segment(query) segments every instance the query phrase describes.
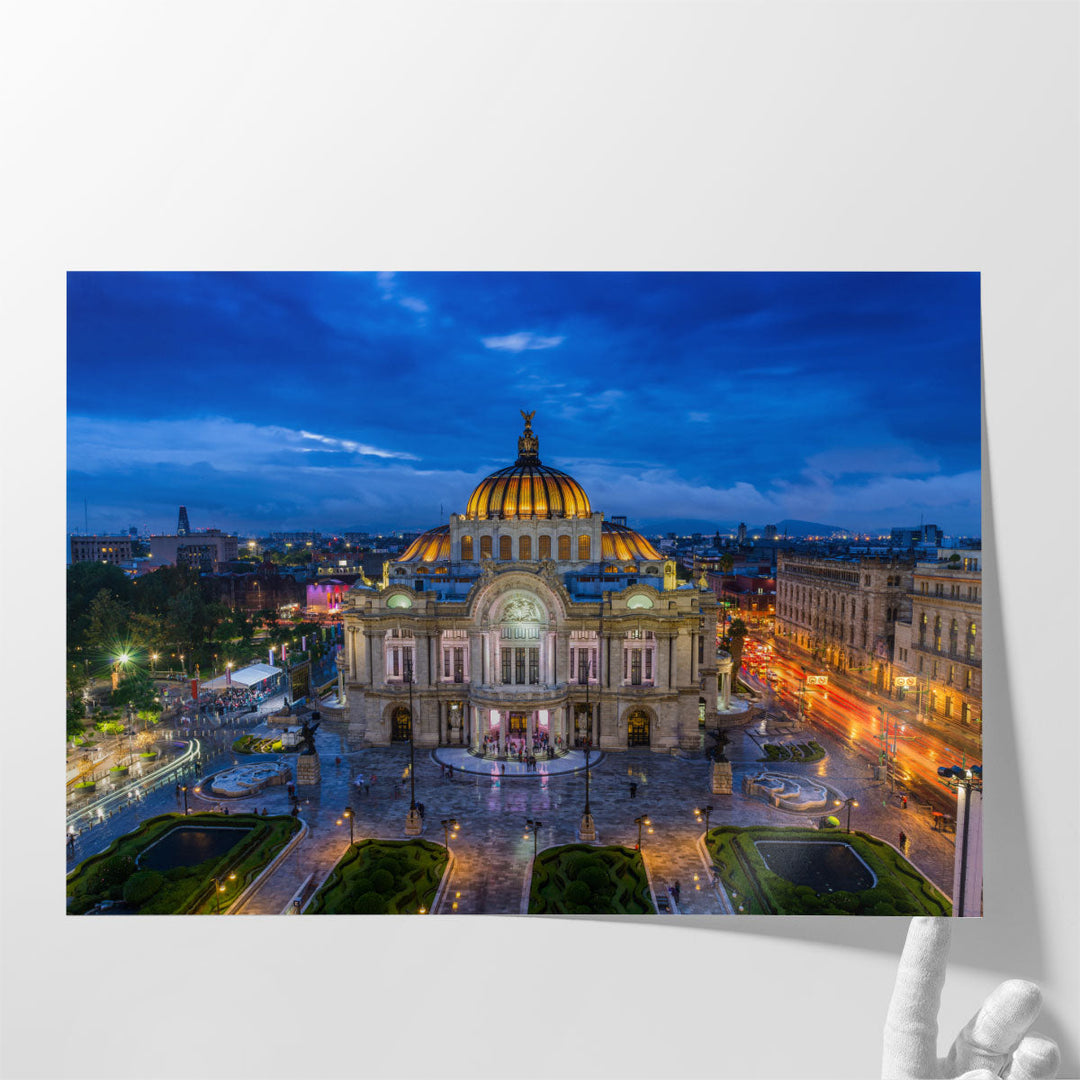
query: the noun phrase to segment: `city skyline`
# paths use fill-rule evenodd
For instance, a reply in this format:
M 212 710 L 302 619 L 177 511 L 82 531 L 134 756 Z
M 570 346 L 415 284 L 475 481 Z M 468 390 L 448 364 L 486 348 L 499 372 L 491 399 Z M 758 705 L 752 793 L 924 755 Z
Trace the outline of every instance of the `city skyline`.
M 174 529 L 178 505 L 187 505 L 195 528 L 220 527 L 244 533 L 361 528 L 374 532 L 428 527 L 459 511 L 478 478 L 513 461 L 521 408 L 535 409 L 541 459 L 576 476 L 597 508 L 653 530 L 810 520 L 862 532 L 933 521 L 951 535 L 980 535 L 979 279 L 977 274 L 390 274 L 78 274 L 69 275 L 68 531 L 108 532 L 125 523 L 161 533 Z

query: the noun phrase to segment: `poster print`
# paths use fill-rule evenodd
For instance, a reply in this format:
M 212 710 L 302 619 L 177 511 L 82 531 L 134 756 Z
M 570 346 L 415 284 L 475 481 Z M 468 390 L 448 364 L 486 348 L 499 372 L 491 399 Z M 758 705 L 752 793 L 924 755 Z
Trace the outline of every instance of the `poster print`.
M 982 908 L 980 366 L 978 274 L 923 273 L 79 273 L 69 275 L 67 786 L 69 914 L 799 914 L 980 916 Z

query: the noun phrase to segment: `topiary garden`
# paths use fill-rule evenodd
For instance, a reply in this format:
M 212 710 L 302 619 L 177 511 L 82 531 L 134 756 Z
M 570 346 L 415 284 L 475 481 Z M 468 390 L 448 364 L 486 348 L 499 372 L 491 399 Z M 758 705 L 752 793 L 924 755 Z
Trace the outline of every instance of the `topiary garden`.
M 392 841 L 365 839 L 351 846 L 316 894 L 307 910 L 306 914 L 411 914 L 430 910 L 448 862 L 445 847 L 423 840 Z
M 581 843 L 547 849 L 539 854 L 534 862 L 530 889 L 529 914 L 655 914 L 655 909 L 650 894 L 647 877 L 640 852 L 620 846 L 596 847 Z

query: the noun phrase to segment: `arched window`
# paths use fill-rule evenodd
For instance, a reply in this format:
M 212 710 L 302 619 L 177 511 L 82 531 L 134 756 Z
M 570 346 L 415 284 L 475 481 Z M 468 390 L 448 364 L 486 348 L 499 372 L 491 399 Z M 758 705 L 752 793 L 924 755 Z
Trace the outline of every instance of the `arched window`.
M 935 616 L 934 625 L 934 647 L 935 651 L 940 652 L 942 647 L 941 638 L 941 627 L 942 621 L 940 616 Z
M 563 534 L 558 537 L 558 561 L 569 561 L 571 558 L 571 536 Z
M 578 560 L 583 561 L 588 561 L 590 557 L 590 535 L 582 535 L 578 537 Z
M 949 635 L 949 650 L 950 654 L 955 655 L 958 650 L 958 623 L 956 619 L 951 620 Z
M 492 538 L 489 534 L 480 537 L 480 559 L 492 559 Z
M 527 561 L 531 559 L 531 538 L 526 535 L 519 537 L 519 560 L 523 561 Z
M 539 550 L 538 554 L 538 558 L 542 560 L 551 559 L 551 537 L 548 535 L 540 535 L 538 545 Z
M 969 659 L 974 659 L 975 654 L 977 631 L 977 623 L 971 622 L 968 627 L 967 646 L 967 655 Z
M 506 534 L 499 537 L 499 559 L 503 561 L 508 561 L 512 559 L 512 538 Z
M 464 536 L 461 540 L 461 559 L 464 561 L 473 561 L 473 538 L 470 536 Z

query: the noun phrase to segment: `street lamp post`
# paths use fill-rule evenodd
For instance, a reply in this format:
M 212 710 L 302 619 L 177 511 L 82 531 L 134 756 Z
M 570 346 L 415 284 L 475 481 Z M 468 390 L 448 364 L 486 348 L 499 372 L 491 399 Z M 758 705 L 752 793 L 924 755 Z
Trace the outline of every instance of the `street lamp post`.
M 343 811 L 343 816 L 348 819 L 350 832 L 350 847 L 355 843 L 354 834 L 354 813 L 353 808 L 350 806 Z
M 227 887 L 222 883 L 222 879 L 216 877 L 211 878 L 215 884 L 215 890 L 216 910 L 217 914 L 221 915 L 220 897 L 221 893 L 225 892 Z M 228 881 L 236 881 L 236 872 L 228 873 Z
M 634 823 L 638 826 L 638 836 L 636 850 L 640 851 L 641 849 L 643 827 L 649 827 L 650 834 L 652 832 L 651 821 L 647 813 L 634 819 Z
M 423 820 L 417 808 L 415 785 L 415 736 L 417 726 L 413 711 L 413 668 L 411 650 L 407 650 L 405 655 L 404 670 L 404 678 L 408 685 L 409 701 L 409 767 L 410 789 L 410 808 L 407 814 L 405 829 L 406 835 L 417 836 L 422 830 Z
M 847 810 L 847 815 L 846 832 L 850 835 L 851 829 L 851 812 L 853 807 L 858 807 L 858 803 L 853 797 L 849 797 L 843 800 L 834 799 L 834 806 L 839 807 L 846 806 Z
M 705 832 L 707 837 L 709 829 L 710 816 L 714 809 L 712 805 L 708 805 L 702 808 L 695 809 L 695 814 L 699 823 L 704 816 Z
M 530 829 L 531 829 L 534 841 L 534 859 L 536 858 L 538 847 L 538 833 L 543 824 L 540 820 L 530 819 L 526 819 L 526 838 Z
M 181 790 L 183 794 L 184 810 L 185 817 L 188 815 L 188 787 L 185 783 L 181 785 Z
M 444 848 L 448 851 L 448 844 L 451 830 L 453 830 L 453 837 L 456 839 L 459 826 L 458 821 L 454 818 L 442 819 L 441 824 L 444 830 Z
M 587 730 L 584 740 L 585 772 L 585 803 L 580 828 L 580 839 L 584 841 L 591 841 L 596 839 L 595 822 L 591 812 L 590 793 L 590 762 L 592 743 L 591 705 L 589 699 L 589 678 L 590 664 L 587 650 L 583 650 L 585 656 L 580 660 L 579 681 L 584 681 L 586 690 L 586 716 Z

